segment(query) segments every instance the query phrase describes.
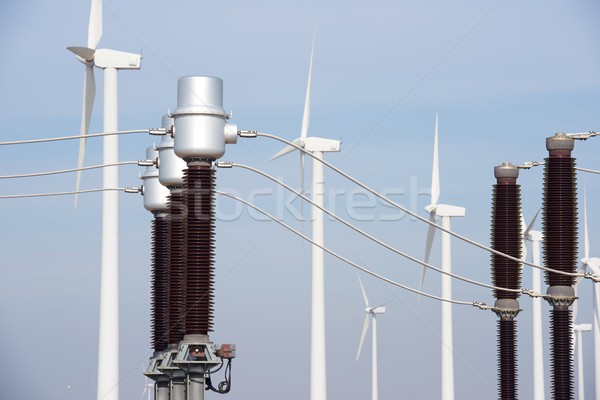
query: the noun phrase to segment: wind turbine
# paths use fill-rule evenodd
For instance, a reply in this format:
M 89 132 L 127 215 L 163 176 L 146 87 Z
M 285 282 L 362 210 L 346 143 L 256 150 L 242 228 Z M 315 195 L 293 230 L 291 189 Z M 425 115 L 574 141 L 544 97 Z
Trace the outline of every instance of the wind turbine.
M 592 330 L 592 324 L 574 324 L 573 327 L 574 333 L 576 334 L 577 350 L 577 354 L 578 362 L 577 360 L 578 376 L 578 400 L 585 400 L 584 374 L 583 357 L 583 353 L 582 332 L 588 332 Z
M 326 368 L 324 282 L 324 250 L 313 244 L 312 249 L 312 289 L 311 312 L 311 400 L 326 400 Z M 306 95 L 300 137 L 295 139 L 293 143 L 307 151 L 311 152 L 314 156 L 312 168 L 312 200 L 320 206 L 324 206 L 324 181 L 323 164 L 317 160 L 323 160 L 323 152 L 339 152 L 341 147 L 341 141 L 308 136 L 310 113 L 310 95 L 314 46 L 314 37 L 313 37 Z M 318 207 L 313 207 L 312 220 L 312 240 L 319 245 L 324 245 L 324 214 Z M 293 146 L 287 146 L 272 157 L 272 160 L 296 150 Z M 300 151 L 302 189 L 304 185 L 304 154 Z
M 593 289 L 593 295 L 594 317 L 593 322 L 594 346 L 595 368 L 595 396 L 596 400 L 600 400 L 600 288 L 598 283 L 594 282 Z M 584 190 L 584 256 L 581 260 L 581 262 L 585 268 L 589 268 L 593 274 L 600 275 L 600 258 L 596 257 L 589 257 L 589 249 L 590 251 L 587 217 L 587 203 L 586 194 Z
M 532 301 L 533 337 L 533 400 L 544 400 L 545 396 L 544 392 L 543 345 L 542 322 L 542 299 L 536 296 Z M 541 209 L 540 208 L 526 229 L 524 219 L 521 213 L 523 231 L 523 239 L 532 242 L 532 262 L 539 266 L 541 262 L 541 243 L 543 239 L 542 232 L 538 231 L 532 229 L 535 223 L 537 217 Z M 537 268 L 532 268 L 532 290 L 537 293 L 541 293 L 541 270 Z M 527 253 L 525 243 L 524 246 L 523 258 L 527 259 Z
M 441 400 L 454 400 L 453 343 L 452 314 L 452 304 L 448 302 L 442 302 L 442 333 L 441 338 L 442 342 L 441 361 Z M 436 118 L 434 140 L 431 195 L 431 204 L 424 209 L 430 214 L 430 221 L 434 222 L 436 217 L 440 217 L 442 227 L 451 231 L 451 217 L 465 217 L 465 208 L 437 203 L 440 195 L 439 161 L 438 148 L 438 116 L 436 112 Z M 441 270 L 451 273 L 451 235 L 445 232 L 441 232 Z M 450 275 L 442 274 L 441 279 L 441 296 L 448 299 L 452 298 L 452 284 Z M 425 262 L 428 263 L 430 256 L 436 228 L 430 225 L 427 234 L 425 256 Z M 421 278 L 421 287 L 423 287 L 426 269 L 424 267 Z
M 386 309 L 384 306 L 371 307 L 370 305 L 360 277 L 358 277 L 359 282 L 365 302 L 365 311 L 366 313 L 356 359 L 358 361 L 366 334 L 371 320 L 373 321 L 372 328 L 372 400 L 378 400 L 378 383 L 377 360 L 377 320 L 376 318 L 377 314 L 383 314 Z
M 119 321 L 118 278 L 118 193 L 114 191 L 103 191 L 102 246 L 99 338 L 98 380 L 97 393 L 98 399 L 109 400 L 119 400 Z M 81 129 L 83 134 L 87 134 L 95 95 L 94 66 L 104 70 L 104 111 L 103 128 L 104 132 L 118 132 L 118 91 L 117 70 L 122 69 L 139 69 L 141 65 L 141 55 L 106 49 L 95 49 L 102 35 L 102 0 L 92 0 L 88 33 L 88 47 L 68 47 L 86 66 L 84 78 L 82 117 Z M 118 137 L 114 135 L 103 137 L 103 164 L 112 164 L 118 162 Z M 118 188 L 118 166 L 103 168 L 103 188 Z M 81 139 L 78 166 L 83 166 L 85 139 Z M 80 176 L 78 172 L 77 183 L 77 190 L 79 190 Z

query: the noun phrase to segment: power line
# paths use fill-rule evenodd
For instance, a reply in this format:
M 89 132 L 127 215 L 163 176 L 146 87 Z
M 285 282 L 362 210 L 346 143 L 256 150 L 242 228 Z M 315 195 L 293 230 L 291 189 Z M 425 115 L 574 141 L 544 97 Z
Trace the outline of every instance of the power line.
M 470 301 L 462 301 L 442 298 L 410 287 L 394 281 L 359 265 L 338 254 L 326 247 L 319 244 L 293 228 L 257 206 L 247 201 L 232 194 L 216 190 L 215 193 L 231 198 L 244 204 L 254 209 L 303 239 L 322 249 L 324 251 L 338 259 L 374 277 L 384 281 L 390 284 L 404 289 L 411 292 L 422 295 L 429 298 L 440 301 L 447 302 L 459 305 L 468 305 L 477 307 L 483 309 L 490 309 L 485 303 Z
M 569 276 L 585 278 L 600 282 L 600 277 L 586 273 L 573 273 L 557 270 L 539 265 L 514 257 L 491 248 L 474 240 L 468 238 L 451 230 L 445 228 L 423 217 L 396 203 L 385 196 L 367 186 L 343 171 L 329 163 L 316 157 L 310 152 L 291 142 L 275 135 L 254 131 L 243 130 L 238 132 L 238 135 L 243 138 L 253 138 L 259 136 L 265 137 L 277 140 L 290 146 L 300 151 L 323 164 L 352 182 L 373 194 L 377 197 L 394 207 L 414 217 L 418 220 L 424 222 L 465 242 L 481 249 L 516 262 L 546 271 Z
M 24 198 L 43 197 L 58 196 L 91 193 L 107 191 L 122 191 L 128 193 L 139 193 L 141 189 L 134 187 L 126 187 L 124 188 L 108 188 L 90 189 L 77 191 L 65 192 L 40 193 L 34 194 L 5 195 L 0 196 L 0 199 L 11 199 Z
M 108 164 L 97 165 L 79 168 L 51 171 L 46 172 L 30 173 L 24 174 L 10 175 L 0 176 L 0 179 L 27 178 L 30 177 L 36 177 L 67 173 L 88 170 L 96 169 L 115 166 L 130 165 L 139 165 L 140 161 L 127 161 L 125 162 L 120 162 Z
M 579 167 L 575 167 L 575 169 L 581 171 L 590 173 L 599 174 L 600 174 L 600 171 L 593 170 Z
M 477 281 L 455 274 L 448 272 L 424 262 L 404 252 L 373 236 L 321 206 L 315 203 L 304 195 L 292 188 L 288 185 L 263 171 L 257 169 L 243 164 L 216 162 L 217 167 L 226 168 L 230 166 L 242 168 L 255 172 L 280 185 L 337 220 L 346 226 L 363 236 L 393 252 L 425 267 L 459 280 L 482 287 L 491 289 L 507 291 L 517 293 L 532 293 L 523 289 L 513 289 L 498 287 L 492 285 Z
M 138 130 L 130 130 L 111 132 L 94 133 L 82 135 L 78 135 L 68 136 L 49 138 L 37 139 L 33 139 L 14 141 L 0 142 L 0 146 L 41 143 L 70 140 L 90 138 L 106 136 L 123 135 L 133 134 L 138 133 L 148 133 L 154 135 L 163 135 L 169 132 L 164 128 L 148 128 L 150 129 Z

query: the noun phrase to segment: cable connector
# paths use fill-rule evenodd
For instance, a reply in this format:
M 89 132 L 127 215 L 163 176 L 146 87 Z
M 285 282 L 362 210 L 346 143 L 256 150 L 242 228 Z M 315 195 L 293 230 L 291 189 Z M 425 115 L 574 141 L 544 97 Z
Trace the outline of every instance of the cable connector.
M 258 132 L 254 130 L 240 130 L 237 132 L 238 136 L 239 136 L 243 138 L 256 138 Z
M 488 307 L 486 303 L 480 302 L 474 302 L 471 304 L 475 307 L 479 308 L 481 310 L 488 310 L 493 308 Z
M 140 187 L 126 187 L 123 189 L 125 193 L 142 193 L 142 188 Z
M 588 132 L 577 133 L 573 133 L 565 134 L 575 140 L 586 140 L 599 134 L 595 131 L 590 131 Z
M 233 166 L 233 162 L 220 161 L 218 161 L 214 163 L 217 168 L 232 168 Z
M 600 282 L 600 275 L 589 272 L 587 272 L 582 276 L 586 279 L 590 279 L 595 282 Z
M 521 293 L 529 296 L 533 298 L 537 298 L 544 297 L 544 296 L 537 292 L 533 290 L 525 288 L 524 287 L 521 291 Z
M 137 165 L 140 166 L 150 167 L 151 166 L 156 166 L 157 164 L 157 159 L 153 159 L 155 160 L 138 160 Z
M 535 161 L 527 161 L 529 162 L 524 162 L 523 165 L 516 166 L 518 167 L 516 168 L 523 169 L 529 169 L 536 166 L 543 165 L 544 163 L 545 162 Z
M 150 128 L 149 127 L 148 132 L 150 135 L 165 135 L 169 133 L 170 133 L 170 129 L 162 128 Z

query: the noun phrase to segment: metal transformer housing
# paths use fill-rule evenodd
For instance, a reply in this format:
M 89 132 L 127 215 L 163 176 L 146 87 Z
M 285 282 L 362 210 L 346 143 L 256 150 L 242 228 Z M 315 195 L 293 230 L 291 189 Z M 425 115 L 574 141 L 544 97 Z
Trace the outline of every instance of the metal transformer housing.
M 162 140 L 157 147 L 159 156 L 159 162 L 158 166 L 159 178 L 160 183 L 165 186 L 170 188 L 183 186 L 183 170 L 187 168 L 186 162 L 175 154 L 174 147 L 174 139 L 168 134 L 162 136 Z M 168 129 L 172 127 L 174 122 L 173 118 L 165 114 L 162 119 L 162 127 Z
M 167 197 L 170 191 L 159 182 L 159 170 L 153 165 L 147 167 L 141 178 L 143 182 L 143 192 L 142 190 L 144 207 L 150 212 L 167 211 Z M 153 147 L 148 147 L 146 151 L 146 160 L 153 160 L 157 158 L 159 152 Z
M 226 136 L 226 122 L 229 117 L 223 108 L 223 81 L 219 78 L 207 76 L 189 76 L 180 78 L 178 82 L 177 107 L 172 114 L 174 121 L 174 151 L 177 156 L 184 159 L 205 159 L 214 160 L 223 156 L 225 152 Z

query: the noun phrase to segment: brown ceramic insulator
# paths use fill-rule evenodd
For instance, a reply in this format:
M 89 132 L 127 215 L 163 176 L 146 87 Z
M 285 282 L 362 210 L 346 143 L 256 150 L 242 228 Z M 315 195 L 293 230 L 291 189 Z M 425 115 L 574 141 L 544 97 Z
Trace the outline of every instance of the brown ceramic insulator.
M 544 259 L 546 267 L 566 272 L 575 272 L 577 264 L 577 213 L 576 188 L 575 159 L 567 157 L 551 157 L 546 159 L 544 178 L 544 204 L 543 223 L 544 245 Z M 545 271 L 545 281 L 550 286 L 571 286 L 575 283 L 573 277 Z
M 492 248 L 516 258 L 521 258 L 522 232 L 520 213 L 520 185 L 512 184 L 503 184 L 493 186 L 493 197 L 491 239 Z M 495 254 L 491 255 L 493 285 L 518 290 L 521 286 L 521 268 L 520 263 Z M 494 296 L 499 299 L 516 299 L 519 294 L 511 292 L 494 289 Z
M 167 318 L 168 332 L 167 336 L 169 344 L 178 343 L 183 339 L 184 333 L 184 320 L 183 305 L 184 295 L 183 290 L 184 268 L 184 257 L 183 253 L 184 245 L 184 239 L 183 224 L 186 213 L 183 201 L 183 193 L 180 191 L 172 191 L 168 203 L 169 216 L 168 217 L 168 236 L 169 244 L 168 249 L 167 282 Z
M 573 387 L 572 343 L 571 328 L 571 311 L 567 309 L 555 309 L 551 311 L 551 329 L 552 333 L 551 338 L 552 376 L 552 399 L 573 399 L 574 394 Z
M 214 248 L 214 171 L 207 165 L 189 165 L 184 174 L 184 201 L 188 210 L 184 228 L 186 240 L 185 245 L 185 284 L 184 288 L 185 296 L 185 334 L 208 334 L 213 326 Z
M 517 359 L 516 349 L 517 347 L 516 321 L 512 320 L 506 320 L 502 319 L 498 321 L 497 329 L 498 339 L 498 391 L 500 400 L 514 400 L 518 398 Z
M 160 351 L 165 350 L 168 344 L 167 335 L 168 327 L 166 318 L 167 314 L 167 272 L 168 254 L 167 250 L 168 246 L 168 223 L 166 215 L 155 216 L 155 218 L 152 222 L 152 307 L 152 346 L 155 351 Z

